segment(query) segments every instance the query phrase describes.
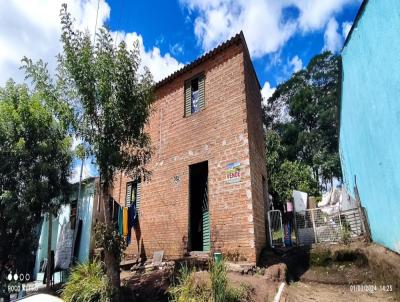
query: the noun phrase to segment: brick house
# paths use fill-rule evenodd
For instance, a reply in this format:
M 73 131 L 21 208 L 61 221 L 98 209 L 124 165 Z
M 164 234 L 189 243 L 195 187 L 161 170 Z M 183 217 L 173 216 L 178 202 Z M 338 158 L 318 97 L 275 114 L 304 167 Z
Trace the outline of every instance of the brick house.
M 267 188 L 263 128 L 262 124 L 260 87 L 243 34 L 240 33 L 156 84 L 154 110 L 147 128 L 155 151 L 148 169 L 152 172 L 151 180 L 144 182 L 138 182 L 121 173 L 114 181 L 112 197 L 122 205 L 137 202 L 139 220 L 128 249 L 130 253 L 151 256 L 155 250 L 163 250 L 166 258 L 179 258 L 192 251 L 217 251 L 239 253 L 244 260 L 255 262 L 266 243 L 265 219 Z

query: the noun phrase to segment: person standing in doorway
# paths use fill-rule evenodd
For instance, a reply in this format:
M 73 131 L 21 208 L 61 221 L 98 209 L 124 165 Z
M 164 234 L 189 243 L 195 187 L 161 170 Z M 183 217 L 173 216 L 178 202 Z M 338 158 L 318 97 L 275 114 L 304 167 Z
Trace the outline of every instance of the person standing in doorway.
M 293 210 L 293 203 L 291 200 L 287 199 L 284 205 L 285 229 L 285 246 L 292 246 L 292 238 L 293 220 L 294 213 Z

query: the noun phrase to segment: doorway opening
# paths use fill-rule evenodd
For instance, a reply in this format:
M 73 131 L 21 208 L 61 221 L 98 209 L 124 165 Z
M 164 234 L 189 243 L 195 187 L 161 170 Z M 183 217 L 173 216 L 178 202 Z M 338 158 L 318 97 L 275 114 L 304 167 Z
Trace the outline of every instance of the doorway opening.
M 209 216 L 208 193 L 208 162 L 207 161 L 189 166 L 189 244 L 189 251 L 210 251 L 210 223 Z

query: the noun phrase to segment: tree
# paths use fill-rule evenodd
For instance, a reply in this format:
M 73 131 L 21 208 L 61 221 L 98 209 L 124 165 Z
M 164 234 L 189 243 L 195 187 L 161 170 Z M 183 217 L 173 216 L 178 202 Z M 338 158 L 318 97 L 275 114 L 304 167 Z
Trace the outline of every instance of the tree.
M 312 175 L 310 167 L 297 161 L 289 161 L 286 157 L 287 147 L 282 144 L 280 136 L 275 130 L 267 129 L 266 136 L 266 164 L 269 177 L 268 180 L 268 186 L 276 204 L 282 203 L 286 200 L 291 198 L 293 190 L 299 190 L 304 191 L 310 194 L 318 194 L 318 185 Z
M 105 232 L 110 232 L 114 230 L 108 205 L 110 189 L 117 171 L 123 171 L 135 178 L 140 177 L 146 179 L 150 173 L 145 167 L 151 156 L 150 138 L 145 131 L 145 125 L 148 121 L 153 99 L 153 81 L 150 72 L 145 68 L 143 73 L 139 72 L 140 59 L 138 43 L 134 44 L 130 51 L 124 41 L 116 47 L 109 31 L 103 27 L 99 30 L 95 44 L 92 43 L 91 38 L 88 34 L 74 28 L 71 16 L 67 10 L 67 6 L 63 5 L 61 11 L 62 34 L 61 39 L 63 51 L 59 56 L 58 78 L 63 85 L 61 89 L 63 96 L 74 110 L 75 121 L 73 127 L 76 133 L 88 146 L 88 153 L 96 158 L 101 180 L 102 196 L 105 213 L 105 220 L 108 226 Z M 106 271 L 117 297 L 118 289 L 120 284 L 118 255 L 110 246 L 104 246 Z
M 68 200 L 69 188 L 68 180 L 72 158 L 70 149 L 71 141 L 66 127 L 60 120 L 60 111 L 54 107 L 50 96 L 40 91 L 29 92 L 28 88 L 24 85 L 16 85 L 13 81 L 9 81 L 4 88 L 0 88 L 0 215 L 0 275 L 4 274 L 5 270 L 18 270 L 22 272 L 26 270 L 26 262 L 31 256 L 36 247 L 37 238 L 35 226 L 39 224 L 43 213 L 49 212 L 55 214 L 61 204 Z
M 334 55 L 329 52 L 325 52 L 312 58 L 306 69 L 297 72 L 287 81 L 278 86 L 272 97 L 268 99 L 264 112 L 264 121 L 268 129 L 274 130 L 279 136 L 281 144 L 284 148 L 283 158 L 293 162 L 298 161 L 310 167 L 315 180 L 323 185 L 332 182 L 333 178 L 341 178 L 341 171 L 338 150 L 338 121 L 339 61 L 338 56 Z
M 311 172 L 310 167 L 297 161 L 293 162 L 286 160 L 280 165 L 278 172 L 271 174 L 270 179 L 271 185 L 274 189 L 275 199 L 282 203 L 288 199 L 292 199 L 292 194 L 293 190 L 299 190 L 307 193 L 311 195 L 318 194 L 318 187 L 317 182 L 313 178 Z

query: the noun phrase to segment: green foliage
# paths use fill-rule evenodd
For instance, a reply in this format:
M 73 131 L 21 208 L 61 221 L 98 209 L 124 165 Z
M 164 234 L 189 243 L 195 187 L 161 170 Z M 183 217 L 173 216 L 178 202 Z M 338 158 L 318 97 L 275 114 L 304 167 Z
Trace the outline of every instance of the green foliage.
M 195 269 L 190 269 L 184 264 L 180 269 L 174 285 L 170 287 L 169 292 L 172 302 L 206 302 L 210 301 L 211 295 L 211 289 L 209 284 L 204 280 L 196 280 L 195 275 Z
M 63 47 L 63 51 L 59 58 L 59 72 L 64 78 L 63 90 L 75 98 L 70 99 L 70 104 L 74 103 L 75 129 L 78 136 L 88 144 L 88 151 L 90 155 L 94 155 L 99 168 L 104 188 L 108 188 L 112 183 L 116 171 L 121 170 L 131 173 L 133 177 L 140 175 L 144 177 L 148 176 L 148 171 L 144 168 L 150 157 L 151 153 L 149 136 L 143 129 L 149 118 L 153 96 L 153 79 L 147 68 L 143 73 L 139 72 L 140 57 L 138 43 L 128 47 L 123 41 L 116 47 L 109 30 L 100 27 L 94 46 L 90 35 L 74 28 L 71 15 L 67 10 L 67 6 L 63 5 L 61 12 L 62 35 L 61 40 Z
M 62 290 L 61 297 L 65 302 L 107 302 L 111 301 L 112 291 L 108 279 L 103 270 L 101 262 L 93 262 L 91 263 L 85 263 L 79 264 L 72 269 L 68 280 Z
M 101 222 L 97 222 L 95 226 L 95 231 L 94 236 L 95 244 L 96 248 L 102 248 L 112 253 L 119 263 L 120 263 L 123 251 L 126 249 L 126 242 L 122 236 L 117 232 L 115 225 L 111 224 L 106 224 Z
M 279 168 L 278 172 L 270 175 L 270 180 L 276 194 L 277 194 L 278 200 L 283 201 L 287 199 L 291 199 L 293 189 L 294 190 L 299 190 L 305 192 L 307 192 L 312 195 L 318 194 L 318 187 L 317 182 L 313 179 L 310 168 L 306 165 L 296 161 L 292 162 L 285 160 Z
M 11 265 L 10 269 L 19 268 L 24 271 L 37 242 L 35 226 L 39 224 L 42 214 L 51 210 L 54 214 L 61 204 L 68 201 L 69 187 L 68 178 L 70 174 L 70 165 L 73 157 L 70 150 L 71 140 L 66 127 L 61 121 L 61 113 L 59 107 L 54 105 L 52 97 L 42 91 L 35 90 L 31 93 L 25 85 L 17 85 L 13 81 L 9 81 L 4 88 L 0 88 L 0 217 L 2 217 L 0 225 L 0 264 L 0 270 L 4 269 L 5 265 Z
M 339 64 L 338 56 L 326 52 L 314 57 L 306 68 L 296 73 L 287 81 L 279 85 L 271 98 L 267 99 L 267 104 L 264 109 L 264 122 L 268 129 L 267 138 L 267 165 L 270 175 L 278 172 L 282 163 L 286 160 L 293 162 L 297 161 L 310 167 L 314 179 L 324 185 L 332 181 L 334 177 L 341 178 L 341 171 L 338 150 L 338 130 Z M 273 196 L 275 192 L 274 184 L 270 184 Z
M 332 260 L 332 254 L 330 250 L 324 247 L 316 247 L 310 251 L 310 256 L 309 263 L 310 261 L 310 266 L 326 266 L 330 264 Z
M 77 145 L 74 151 L 75 151 L 75 153 L 76 157 L 80 159 L 81 160 L 87 159 L 86 158 L 86 149 L 84 145 L 82 144 L 78 144 L 80 145 Z
M 67 5 L 63 4 L 60 13 L 62 31 L 61 35 L 62 51 L 59 55 L 56 76 L 56 81 L 52 80 L 45 64 L 41 61 L 34 63 L 30 60 L 25 58 L 23 67 L 37 91 L 44 95 L 48 95 L 57 113 L 60 117 L 60 123 L 72 131 L 76 137 L 82 140 L 86 151 L 78 150 L 80 156 L 93 156 L 96 160 L 101 179 L 101 191 L 104 203 L 108 202 L 108 193 L 117 171 L 122 171 L 134 178 L 140 177 L 144 180 L 151 174 L 145 167 L 150 159 L 152 153 L 149 136 L 145 131 L 145 126 L 149 119 L 153 97 L 153 79 L 148 69 L 144 68 L 143 72 L 139 71 L 140 62 L 138 42 L 127 46 L 123 40 L 118 46 L 113 41 L 110 31 L 104 27 L 98 30 L 94 43 L 88 32 L 84 32 L 76 28 L 73 23 L 73 18 L 67 10 Z M 115 288 L 119 287 L 119 263 L 106 255 L 105 260 L 107 264 L 107 275 Z M 105 212 L 106 223 L 110 223 L 112 217 L 107 206 Z M 105 233 L 103 243 L 110 239 L 110 233 Z M 118 250 L 112 243 L 111 251 Z M 118 257 L 118 252 L 112 253 Z M 106 248 L 105 253 L 111 252 Z
M 340 239 L 342 243 L 347 245 L 350 244 L 351 240 L 351 227 L 349 223 L 344 219 L 342 221 L 342 227 L 340 233 Z
M 211 266 L 210 273 L 211 284 L 212 290 L 212 294 L 214 301 L 215 302 L 222 302 L 226 301 L 227 289 L 227 285 L 228 283 L 226 267 L 224 262 L 222 261 L 218 261 L 220 262 L 213 262 Z
M 196 275 L 195 269 L 190 270 L 187 266 L 182 266 L 178 273 L 177 282 L 171 286 L 169 290 L 171 301 L 178 302 L 237 302 L 244 301 L 248 302 L 253 301 L 253 289 L 248 285 L 242 284 L 237 287 L 230 286 L 227 277 L 226 265 L 222 261 L 217 263 L 215 262 L 211 263 L 209 279 L 202 278 Z

